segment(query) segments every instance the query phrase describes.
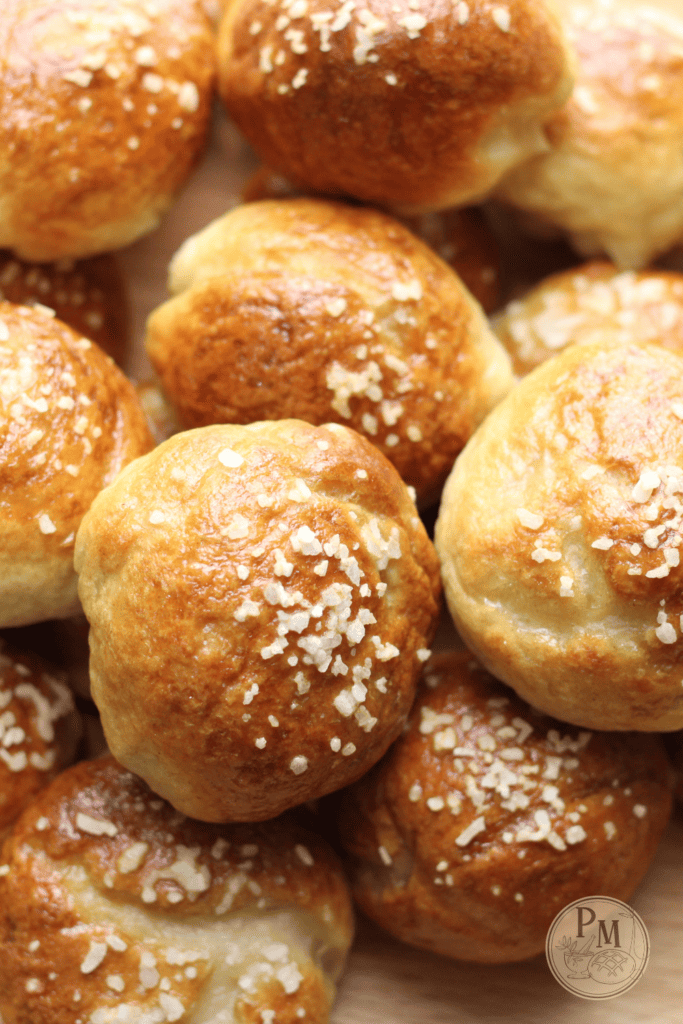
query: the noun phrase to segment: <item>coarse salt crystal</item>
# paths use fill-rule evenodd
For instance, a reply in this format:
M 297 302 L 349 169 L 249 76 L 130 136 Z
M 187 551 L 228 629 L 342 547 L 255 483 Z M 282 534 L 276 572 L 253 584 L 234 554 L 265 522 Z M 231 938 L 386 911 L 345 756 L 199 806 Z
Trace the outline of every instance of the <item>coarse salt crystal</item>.
M 142 87 L 148 91 L 157 94 L 163 90 L 164 84 L 164 80 L 158 74 L 150 73 L 146 73 L 142 79 Z
M 229 468 L 237 468 L 244 463 L 243 457 L 233 450 L 229 448 L 225 448 L 218 453 L 218 459 L 221 464 Z
M 105 942 L 99 943 L 91 940 L 89 951 L 80 966 L 81 973 L 86 974 L 92 973 L 102 962 L 108 950 L 108 946 Z
M 645 503 L 649 500 L 653 492 L 661 483 L 661 479 L 655 471 L 651 470 L 646 470 L 641 473 L 638 481 L 632 490 L 632 496 L 633 500 L 639 503 Z
M 118 833 L 118 828 L 114 823 L 108 820 L 95 818 L 82 812 L 78 812 L 76 816 L 76 826 L 79 830 L 88 834 L 96 836 L 107 835 L 114 838 Z
M 185 81 L 181 86 L 177 96 L 179 106 L 185 111 L 191 113 L 196 112 L 199 106 L 200 98 L 198 89 L 195 83 L 190 81 Z
M 510 32 L 511 18 L 510 13 L 508 9 L 503 7 L 497 7 L 492 10 L 491 15 L 493 20 L 500 30 L 506 33 Z
M 347 306 L 347 301 L 342 297 L 329 301 L 325 306 L 326 311 L 333 317 L 337 318 L 344 312 Z
M 518 508 L 515 510 L 518 518 L 521 524 L 526 527 L 533 530 L 538 530 L 543 524 L 544 520 L 542 516 L 531 512 L 523 508 Z
M 41 532 L 46 535 L 52 534 L 56 532 L 56 526 L 45 512 L 38 516 L 38 525 Z
M 315 862 L 313 857 L 307 847 L 301 844 L 295 844 L 294 850 L 297 856 L 302 863 L 307 866 L 313 866 Z
M 573 845 L 583 841 L 587 838 L 587 834 L 584 828 L 579 825 L 574 825 L 568 829 L 565 835 L 566 842 L 571 845 Z
M 677 638 L 677 634 L 675 629 L 672 624 L 668 622 L 664 622 L 655 629 L 655 634 L 660 641 L 665 644 L 672 644 L 676 642 Z
M 142 46 L 137 49 L 134 56 L 137 64 L 144 67 L 153 67 L 157 62 L 157 56 L 152 46 L 146 45 L 147 46 Z
M 487 829 L 484 817 L 480 816 L 473 821 L 455 840 L 456 845 L 460 847 L 464 847 L 468 845 L 474 837 Z
M 88 87 L 92 81 L 93 75 L 92 73 L 83 69 L 79 68 L 72 71 L 64 73 L 62 77 L 66 81 L 84 88 Z

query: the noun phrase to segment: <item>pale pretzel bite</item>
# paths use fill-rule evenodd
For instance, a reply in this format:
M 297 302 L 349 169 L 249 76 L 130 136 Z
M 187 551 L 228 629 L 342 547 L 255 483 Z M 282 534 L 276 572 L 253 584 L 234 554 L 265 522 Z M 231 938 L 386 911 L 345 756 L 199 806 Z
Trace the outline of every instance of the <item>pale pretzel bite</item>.
M 109 254 L 80 261 L 64 260 L 50 264 L 27 263 L 16 259 L 9 253 L 0 253 L 0 299 L 22 305 L 41 304 L 79 333 L 94 341 L 121 366 L 124 361 L 128 339 L 128 311 L 124 286 L 115 258 Z
M 487 194 L 509 168 L 548 147 L 541 125 L 566 100 L 572 85 L 571 58 L 554 4 L 538 0 L 446 2 L 372 0 L 361 7 L 346 1 L 333 9 L 323 0 L 242 0 L 229 5 L 219 31 L 219 90 L 229 112 L 263 160 L 278 171 L 313 190 L 335 195 L 344 194 L 407 212 L 422 212 L 470 202 Z
M 350 425 L 380 448 L 423 503 L 434 500 L 456 456 L 479 422 L 513 385 L 509 359 L 488 326 L 482 310 L 453 271 L 399 222 L 378 211 L 315 199 L 263 200 L 238 207 L 186 241 L 176 254 L 170 267 L 170 288 L 176 296 L 156 309 L 148 320 L 146 348 L 165 391 L 186 428 L 221 422 L 245 423 L 294 417 L 317 424 L 335 421 Z
M 287 816 L 261 825 L 212 826 L 186 819 L 108 756 L 70 768 L 46 790 L 16 824 L 0 855 L 0 1009 L 7 1024 L 154 1024 L 190 1020 L 197 1024 L 325 1024 L 353 934 L 352 906 L 341 866 L 326 843 Z
M 551 149 L 514 169 L 501 183 L 497 193 L 509 203 L 567 231 L 578 251 L 588 256 L 605 253 L 622 269 L 642 267 L 683 238 L 683 154 L 680 143 L 683 126 L 683 15 L 678 0 L 659 0 L 655 4 L 641 0 L 581 0 L 563 6 L 565 29 L 578 58 L 576 86 L 565 106 L 550 118 L 546 127 Z
M 382 755 L 403 726 L 436 623 L 440 587 L 437 558 L 403 482 L 379 451 L 350 429 L 333 424 L 321 428 L 291 420 L 242 426 L 217 425 L 177 434 L 131 466 L 95 500 L 78 533 L 75 556 L 81 600 L 90 624 L 92 696 L 100 710 L 107 742 L 114 756 L 180 810 L 204 821 L 262 820 L 354 781 Z
M 0 471 L 0 526 L 3 540 L 0 556 L 0 628 L 70 616 L 80 610 L 73 559 L 73 544 L 80 521 L 97 492 L 114 478 L 124 464 L 149 450 L 153 444 L 132 385 L 96 345 L 51 316 L 51 311 L 40 307 L 29 308 L 0 301 L 0 443 L 3 455 Z
M 558 911 L 575 900 L 598 893 L 627 901 L 647 869 L 671 812 L 671 779 L 668 761 L 659 737 L 630 733 L 594 733 L 563 724 L 529 707 L 490 675 L 465 652 L 453 652 L 430 660 L 406 731 L 379 765 L 346 793 L 340 835 L 352 858 L 352 893 L 366 913 L 395 936 L 411 944 L 463 960 L 496 963 L 526 959 L 543 952 L 548 928 Z
M 454 269 L 465 285 L 488 314 L 498 307 L 500 295 L 499 279 L 500 273 L 500 261 L 497 240 L 479 207 L 454 208 L 402 218 L 402 222 Z M 250 202 L 265 199 L 286 199 L 310 195 L 310 191 L 300 188 L 268 167 L 262 166 L 250 176 L 242 192 L 243 202 Z
M 74 758 L 81 731 L 80 718 L 61 673 L 39 657 L 11 647 L 0 638 L 0 839 L 4 838 L 6 831 L 40 791 Z
M 24 259 L 42 261 L 84 256 L 119 248 L 155 227 L 202 152 L 208 125 L 215 65 L 213 32 L 199 0 L 14 0 L 0 8 L 0 40 L 5 58 L 0 148 L 7 155 L 0 170 L 0 246 L 10 248 Z
M 683 595 L 680 551 L 683 538 L 683 358 L 661 346 L 574 344 L 532 371 L 490 415 L 461 454 L 445 487 L 435 532 L 447 600 L 458 632 L 491 672 L 535 706 L 566 721 L 597 729 L 671 731 L 683 726 Z
M 511 302 L 492 320 L 492 327 L 512 358 L 515 373 L 520 377 L 570 344 L 594 342 L 631 343 L 654 343 L 683 354 L 683 274 L 660 270 L 620 271 L 611 263 L 594 261 L 547 277 L 520 299 Z

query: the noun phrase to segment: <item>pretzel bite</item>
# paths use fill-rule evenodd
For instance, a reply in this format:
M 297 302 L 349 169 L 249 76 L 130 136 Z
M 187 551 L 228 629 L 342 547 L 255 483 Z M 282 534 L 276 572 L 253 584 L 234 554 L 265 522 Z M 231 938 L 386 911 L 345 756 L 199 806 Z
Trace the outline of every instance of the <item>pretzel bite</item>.
M 72 1024 L 75 1020 L 92 1024 L 152 1024 L 183 1020 L 204 1024 L 325 1024 L 352 935 L 353 921 L 347 885 L 336 857 L 322 840 L 286 817 L 260 825 L 211 826 L 184 818 L 108 756 L 70 768 L 45 791 L 18 822 L 2 850 L 0 874 L 0 1009 L 7 1024 Z
M 41 305 L 53 310 L 56 316 L 79 333 L 94 341 L 121 366 L 125 357 L 129 332 L 127 303 L 122 279 L 115 259 L 110 255 L 95 257 L 75 263 L 67 260 L 47 265 L 38 265 L 17 260 L 9 253 L 0 253 L 0 299 L 22 305 Z
M 595 261 L 551 276 L 542 281 L 521 299 L 512 302 L 493 320 L 492 327 L 512 358 L 515 373 L 520 377 L 571 343 L 598 342 L 659 344 L 683 354 L 683 274 L 656 270 L 619 272 L 611 263 Z
M 270 3 L 265 0 L 240 0 L 229 5 L 219 31 L 219 90 L 229 112 L 263 160 L 279 172 L 313 190 L 335 195 L 346 194 L 374 203 L 416 213 L 468 203 L 486 194 L 509 168 L 548 147 L 541 125 L 567 99 L 572 83 L 571 60 L 554 4 L 539 0 L 509 0 L 500 6 L 481 0 L 466 3 L 372 0 L 361 8 L 345 2 L 333 13 L 323 1 Z
M 145 346 L 165 391 L 186 428 L 221 422 L 246 423 L 269 419 L 297 418 L 316 424 L 337 421 L 353 427 L 380 448 L 423 502 L 436 496 L 460 449 L 487 412 L 511 387 L 512 377 L 506 353 L 492 334 L 481 310 L 457 276 L 403 225 L 377 211 L 314 199 L 266 200 L 238 207 L 185 242 L 170 265 L 170 285 L 175 297 L 157 309 L 149 319 Z
M 73 566 L 73 543 L 80 520 L 97 492 L 113 479 L 125 463 L 149 450 L 152 441 L 131 384 L 98 347 L 49 315 L 50 311 L 0 302 L 0 533 L 0 628 L 73 615 L 79 610 L 76 575 Z
M 494 963 L 521 960 L 542 953 L 548 928 L 558 911 L 578 898 L 600 893 L 626 901 L 648 868 L 671 812 L 671 779 L 667 758 L 659 738 L 638 733 L 594 733 L 567 726 L 532 709 L 494 679 L 465 652 L 453 652 L 430 661 L 406 730 L 379 765 L 346 793 L 340 834 L 353 859 L 352 890 L 363 911 L 395 936 L 414 945 L 463 960 Z
M 74 758 L 80 734 L 80 717 L 74 706 L 70 692 L 64 682 L 47 662 L 33 654 L 29 654 L 10 647 L 0 637 L 0 840 L 23 810 L 48 783 Z
M 497 239 L 478 207 L 470 207 L 434 212 L 403 218 L 403 223 L 452 267 L 486 312 L 490 312 L 498 307 L 500 264 Z M 251 202 L 264 199 L 289 199 L 308 194 L 269 168 L 263 166 L 250 176 L 242 193 L 243 202 Z
M 620 0 L 587 0 L 566 5 L 564 16 L 568 35 L 578 57 L 577 83 L 567 104 L 549 120 L 546 130 L 553 148 L 513 170 L 500 185 L 499 195 L 512 204 L 568 231 L 577 250 L 587 256 L 605 253 L 622 269 L 642 267 L 683 238 L 683 56 L 681 52 L 683 17 L 679 3 L 624 2 Z
M 295 420 L 246 426 L 215 426 L 179 433 L 134 463 L 94 502 L 79 531 L 75 555 L 81 600 L 90 624 L 92 696 L 100 710 L 107 741 L 114 756 L 180 810 L 204 821 L 262 820 L 354 781 L 378 759 L 403 726 L 436 622 L 440 584 L 437 559 L 404 484 L 379 451 L 349 429 L 334 424 L 317 428 Z
M 680 554 L 683 520 L 683 358 L 659 346 L 572 345 L 528 375 L 491 414 L 461 454 L 445 487 L 435 533 L 448 603 L 459 633 L 490 671 L 535 706 L 566 721 L 597 729 L 675 730 L 683 726 L 683 593 Z
M 42 261 L 84 256 L 119 248 L 155 227 L 202 150 L 208 124 L 214 69 L 214 41 L 210 24 L 199 0 L 15 0 L 0 6 L 0 38 L 5 64 L 0 149 L 5 155 L 0 173 L 0 246 L 12 249 L 24 259 Z

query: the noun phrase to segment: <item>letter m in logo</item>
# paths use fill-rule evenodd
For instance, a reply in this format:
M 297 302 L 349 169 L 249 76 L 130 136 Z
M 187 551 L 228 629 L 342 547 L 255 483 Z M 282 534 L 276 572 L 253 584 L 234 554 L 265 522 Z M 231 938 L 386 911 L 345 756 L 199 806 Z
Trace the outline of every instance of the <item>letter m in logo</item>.
M 608 945 L 612 944 L 616 947 L 620 947 L 618 922 L 615 918 L 611 922 L 611 927 L 608 932 L 604 920 L 598 918 L 598 949 L 602 946 L 604 937 L 604 944 Z

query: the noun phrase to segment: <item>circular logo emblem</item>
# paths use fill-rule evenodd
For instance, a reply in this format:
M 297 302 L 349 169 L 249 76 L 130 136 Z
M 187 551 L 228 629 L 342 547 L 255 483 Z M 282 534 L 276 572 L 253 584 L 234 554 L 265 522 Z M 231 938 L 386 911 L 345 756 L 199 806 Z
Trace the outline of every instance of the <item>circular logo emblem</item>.
M 546 957 L 551 971 L 558 982 L 574 995 L 587 999 L 609 999 L 621 994 L 635 985 L 645 971 L 649 957 L 649 938 L 646 927 L 638 914 L 622 901 L 610 897 L 590 896 L 573 902 L 560 911 L 550 926 L 546 940 Z

